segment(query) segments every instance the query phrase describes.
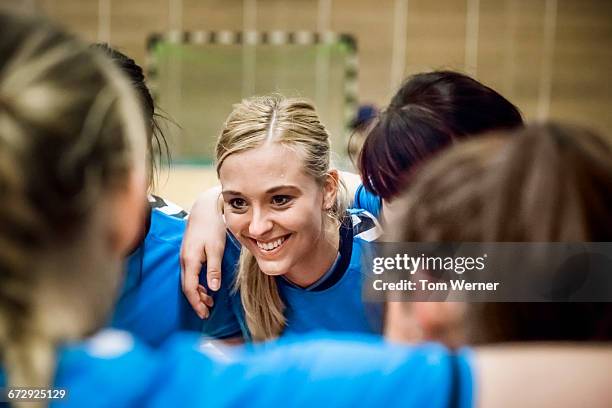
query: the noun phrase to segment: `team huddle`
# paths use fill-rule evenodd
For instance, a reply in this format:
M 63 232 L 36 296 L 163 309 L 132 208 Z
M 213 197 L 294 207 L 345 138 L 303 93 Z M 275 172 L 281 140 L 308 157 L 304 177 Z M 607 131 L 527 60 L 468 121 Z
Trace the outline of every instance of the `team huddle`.
M 190 213 L 153 194 L 157 153 L 165 143 L 155 105 L 141 68 L 129 57 L 103 44 L 88 45 L 43 21 L 0 12 L 0 247 L 0 385 L 9 389 L 43 388 L 67 390 L 63 397 L 49 400 L 58 406 L 260 406 L 283 405 L 448 407 L 524 405 L 610 406 L 612 397 L 607 381 L 612 362 L 612 333 L 612 307 L 606 302 L 557 303 L 377 302 L 364 298 L 363 285 L 374 272 L 363 261 L 377 242 L 612 242 L 612 141 L 587 129 L 554 123 L 526 125 L 518 108 L 493 89 L 457 71 L 435 71 L 410 76 L 382 112 L 361 126 L 367 135 L 357 161 L 359 175 L 334 169 L 329 133 L 311 102 L 279 95 L 255 96 L 236 102 L 216 142 L 215 161 L 219 185 L 201 193 Z M 567 370 L 570 366 L 589 368 L 577 378 Z M 31 405 L 27 400 L 14 400 L 15 405 Z M 570 376 L 574 389 L 564 387 Z

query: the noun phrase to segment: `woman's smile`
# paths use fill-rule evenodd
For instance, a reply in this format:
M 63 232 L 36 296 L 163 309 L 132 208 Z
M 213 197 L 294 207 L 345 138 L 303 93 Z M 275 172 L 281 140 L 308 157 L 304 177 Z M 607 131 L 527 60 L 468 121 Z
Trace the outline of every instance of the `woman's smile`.
M 285 275 L 310 280 L 324 273 L 331 258 L 335 258 L 337 251 L 337 242 L 335 238 L 324 239 L 324 188 L 311 176 L 305 173 L 302 155 L 299 150 L 287 147 L 279 143 L 271 143 L 253 149 L 231 155 L 224 162 L 220 169 L 220 177 L 225 205 L 225 218 L 228 227 L 256 259 L 262 272 L 269 275 Z M 285 160 L 279 161 L 280 156 Z
M 287 234 L 276 239 L 268 240 L 266 241 L 258 240 L 251 238 L 251 239 L 257 246 L 261 252 L 267 255 L 277 254 L 284 246 L 285 242 L 291 237 L 291 234 Z

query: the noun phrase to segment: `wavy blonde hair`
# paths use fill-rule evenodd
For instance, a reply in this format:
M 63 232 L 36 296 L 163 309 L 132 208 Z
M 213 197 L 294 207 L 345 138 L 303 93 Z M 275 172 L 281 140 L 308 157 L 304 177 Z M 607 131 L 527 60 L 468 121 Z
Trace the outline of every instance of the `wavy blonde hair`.
M 0 12 L 0 194 L 2 201 L 0 208 L 0 351 L 9 386 L 30 387 L 47 387 L 52 381 L 55 364 L 55 349 L 59 343 L 84 336 L 102 326 L 114 299 L 111 289 L 115 290 L 120 281 L 121 259 L 108 260 L 109 242 L 101 228 L 112 214 L 105 196 L 120 188 L 125 188 L 137 154 L 145 149 L 145 131 L 137 101 L 128 84 L 107 60 L 69 36 L 44 22 Z
M 285 98 L 279 95 L 248 98 L 235 106 L 233 111 L 229 116 L 216 145 L 217 174 L 227 156 L 256 148 L 267 142 L 272 141 L 297 149 L 302 153 L 304 171 L 322 186 L 330 173 L 331 150 L 329 133 L 320 120 L 313 105 L 308 100 Z M 285 306 L 279 294 L 275 277 L 264 274 L 259 267 L 253 255 L 243 246 L 241 254 L 235 287 L 239 292 L 245 312 L 247 325 L 253 340 L 260 341 L 277 337 L 281 334 L 286 324 L 284 313 Z M 347 207 L 346 190 L 340 180 L 336 202 L 326 214 L 328 221 L 338 226 Z

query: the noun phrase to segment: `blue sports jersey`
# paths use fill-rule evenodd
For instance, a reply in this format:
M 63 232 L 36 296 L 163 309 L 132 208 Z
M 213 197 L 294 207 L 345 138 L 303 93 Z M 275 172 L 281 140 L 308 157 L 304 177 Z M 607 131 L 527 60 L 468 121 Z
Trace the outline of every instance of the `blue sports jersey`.
M 201 333 L 206 336 L 221 339 L 241 337 L 243 330 L 241 326 L 241 321 L 237 312 L 239 309 L 235 303 L 239 300 L 233 292 L 234 278 L 240 255 L 240 246 L 229 233 L 226 239 L 226 244 L 221 265 L 223 278 L 219 290 L 214 292 L 209 289 L 208 292 L 214 299 L 214 305 L 210 310 L 209 317 L 200 322 Z M 208 288 L 206 280 L 206 273 L 203 269 L 199 277 L 202 285 Z
M 111 327 L 129 331 L 150 345 L 157 346 L 178 331 L 190 330 L 201 331 L 203 322 L 192 309 L 181 290 L 179 253 L 186 224 L 184 217 L 186 213 L 176 206 L 157 197 L 150 197 L 150 203 L 152 208 L 148 230 L 144 240 L 128 259 L 124 285 L 112 316 Z M 228 320 L 222 321 L 225 316 L 215 316 L 212 320 L 204 322 L 208 325 L 214 324 L 222 333 L 211 331 L 211 335 L 222 338 L 224 333 L 240 331 L 231 315 Z M 234 253 L 228 250 L 223 260 L 223 269 L 233 269 L 237 259 L 230 256 Z M 229 307 L 219 300 L 219 307 Z M 205 278 L 205 270 L 200 275 Z
M 68 396 L 62 400 L 53 400 L 49 406 L 72 407 L 139 407 L 148 405 L 151 397 L 151 388 L 160 378 L 160 359 L 158 354 L 140 342 L 128 332 L 110 329 L 106 329 L 85 342 L 66 346 L 60 349 L 54 387 L 65 389 Z
M 409 347 L 389 344 L 370 336 L 336 335 L 327 339 L 316 334 L 248 347 L 231 349 L 203 343 L 191 335 L 178 335 L 160 349 L 153 351 L 138 343 L 125 332 L 103 332 L 89 341 L 64 348 L 60 353 L 55 386 L 68 389 L 68 399 L 55 402 L 52 406 L 124 407 L 133 406 L 154 407 L 185 406 L 210 408 L 247 405 L 251 407 L 290 406 L 336 406 L 469 407 L 473 405 L 473 377 L 471 369 L 471 351 L 466 349 L 454 354 L 436 343 Z
M 159 345 L 174 333 L 183 330 L 200 330 L 200 320 L 190 306 L 181 291 L 179 253 L 186 222 L 178 208 L 166 203 L 158 197 L 153 197 L 148 230 L 143 243 L 128 257 L 125 281 L 111 320 L 111 327 L 129 331 L 142 340 L 153 346 Z
M 371 192 L 366 189 L 363 184 L 360 184 L 356 190 L 353 201 L 352 208 L 364 209 L 373 215 L 378 219 L 380 219 L 382 207 L 382 199 L 378 196 Z
M 382 332 L 382 304 L 364 302 L 363 295 L 364 272 L 361 267 L 362 253 L 381 233 L 380 227 L 374 216 L 363 210 L 349 210 L 349 215 L 341 228 L 340 257 L 331 271 L 324 275 L 325 282 L 318 282 L 316 290 L 296 287 L 281 277 L 277 277 L 278 289 L 286 307 L 285 314 L 287 322 L 284 335 L 320 330 L 377 333 Z M 211 312 L 211 317 L 220 321 L 235 319 L 242 332 L 242 336 L 248 340 L 250 337 L 239 293 L 228 290 L 234 282 L 236 269 L 230 274 L 224 274 L 223 284 L 227 285 L 225 292 L 218 293 L 215 302 L 222 298 L 224 305 L 229 303 L 232 309 L 222 308 L 216 303 Z M 238 245 L 235 240 L 229 238 L 227 247 L 233 247 L 232 251 L 237 251 Z M 216 324 L 208 323 L 208 329 L 203 332 L 210 335 Z M 227 337 L 230 333 L 220 333 Z M 226 300 L 228 295 L 230 300 Z M 217 330 L 217 335 L 221 332 Z

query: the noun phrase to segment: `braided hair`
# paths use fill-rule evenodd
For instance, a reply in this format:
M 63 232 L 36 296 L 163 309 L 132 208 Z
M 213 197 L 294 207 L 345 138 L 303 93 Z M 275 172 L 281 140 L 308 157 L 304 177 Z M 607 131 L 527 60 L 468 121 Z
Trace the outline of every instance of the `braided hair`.
M 111 251 L 110 230 L 106 227 L 113 214 L 108 195 L 127 187 L 128 179 L 145 147 L 145 128 L 137 101 L 128 84 L 110 62 L 69 35 L 42 21 L 0 12 L 0 198 L 0 355 L 9 386 L 46 387 L 52 379 L 56 346 L 61 342 L 78 338 L 97 329 L 104 321 L 113 301 L 111 293 L 121 281 L 121 255 Z

